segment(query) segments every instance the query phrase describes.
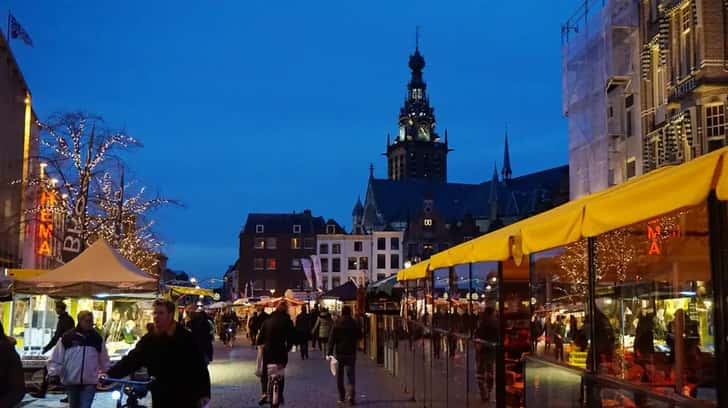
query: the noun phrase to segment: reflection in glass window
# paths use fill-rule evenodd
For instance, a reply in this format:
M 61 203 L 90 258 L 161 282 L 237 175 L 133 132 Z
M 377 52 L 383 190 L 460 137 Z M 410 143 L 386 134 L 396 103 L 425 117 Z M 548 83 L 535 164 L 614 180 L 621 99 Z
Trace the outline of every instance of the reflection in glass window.
M 613 376 L 628 381 L 654 387 L 656 391 L 669 393 L 676 392 L 688 397 L 715 401 L 715 345 L 713 320 L 713 291 L 711 277 L 706 206 L 701 206 L 629 226 L 596 238 L 597 263 L 597 284 L 595 302 L 597 310 L 596 327 L 598 339 L 595 343 L 599 353 L 598 369 L 600 373 Z
M 531 347 L 536 355 L 558 361 L 575 367 L 586 368 L 587 362 L 590 332 L 586 310 L 588 287 L 588 252 L 586 239 L 562 247 L 542 252 L 533 255 L 533 272 L 531 280 L 533 314 L 530 320 L 530 335 Z

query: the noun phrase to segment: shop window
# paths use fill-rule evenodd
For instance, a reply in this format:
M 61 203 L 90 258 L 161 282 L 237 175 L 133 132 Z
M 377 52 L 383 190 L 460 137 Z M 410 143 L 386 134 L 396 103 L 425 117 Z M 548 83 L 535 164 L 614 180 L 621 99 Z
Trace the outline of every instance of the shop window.
M 325 243 L 323 243 L 319 245 L 319 254 L 328 254 L 329 250 L 329 245 Z
M 270 238 L 266 238 L 266 242 L 265 245 L 267 249 L 276 249 L 277 247 L 277 239 L 274 237 L 268 237 Z
M 386 255 L 384 254 L 377 254 L 377 268 L 380 269 L 386 269 Z
M 320 259 L 321 265 L 321 271 L 326 273 L 329 272 L 329 259 L 327 258 L 322 258 Z
M 337 243 L 333 244 L 332 245 L 332 254 L 340 254 L 341 252 L 341 245 Z
M 363 250 L 363 242 L 361 241 L 355 241 L 354 244 L 354 251 L 357 252 L 362 252 Z
M 393 250 L 399 250 L 399 238 L 397 237 L 393 237 L 391 238 L 390 239 L 390 249 Z
M 269 270 L 276 270 L 277 268 L 277 262 L 275 258 L 270 258 L 266 260 L 266 269 Z M 299 266 L 300 268 L 300 264 L 299 262 Z
M 359 269 L 362 270 L 368 270 L 368 257 L 359 257 Z
M 339 258 L 333 258 L 332 261 L 332 272 L 341 272 L 341 259 Z
M 534 254 L 533 259 L 533 273 L 531 277 L 532 298 L 531 305 L 534 311 L 530 323 L 531 347 L 538 356 L 582 369 L 586 368 L 590 335 L 587 316 L 588 270 L 588 252 L 586 239 L 562 247 Z
M 704 205 L 663 216 L 604 234 L 596 238 L 596 262 L 597 284 L 595 296 L 596 314 L 595 318 L 599 373 L 650 387 L 661 393 L 676 393 L 701 400 L 715 401 L 716 395 L 713 289 L 711 278 L 707 218 L 707 210 Z
M 349 257 L 348 260 L 348 270 L 357 270 L 357 258 L 355 257 Z
M 257 249 L 265 249 L 266 247 L 266 242 L 264 238 L 255 238 L 254 241 L 254 248 Z
M 377 239 L 377 249 L 380 250 L 386 250 L 386 238 L 381 237 Z
M 263 258 L 255 258 L 254 261 L 254 269 L 257 270 L 263 270 L 265 262 Z

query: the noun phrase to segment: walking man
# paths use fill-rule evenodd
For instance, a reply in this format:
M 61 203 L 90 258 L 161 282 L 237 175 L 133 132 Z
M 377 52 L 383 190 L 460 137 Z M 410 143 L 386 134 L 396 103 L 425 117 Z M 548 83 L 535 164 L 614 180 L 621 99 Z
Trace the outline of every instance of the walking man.
M 253 346 L 257 345 L 256 339 L 262 326 L 264 322 L 269 316 L 264 310 L 263 306 L 257 306 L 257 316 L 253 320 L 250 327 L 251 331 L 251 337 L 253 340 Z
M 310 334 L 311 327 L 310 326 L 311 319 L 306 307 L 304 306 L 300 314 L 296 318 L 295 328 L 297 333 L 298 338 L 298 342 L 300 349 L 301 359 L 304 360 L 309 358 L 309 354 L 308 345 Z
M 262 395 L 258 405 L 263 405 L 268 403 L 267 391 L 268 387 L 268 364 L 274 364 L 286 367 L 288 360 L 288 353 L 292 348 L 295 342 L 296 335 L 293 323 L 288 313 L 288 305 L 285 301 L 278 304 L 275 310 L 263 323 L 258 336 L 257 344 L 263 347 L 263 361 L 261 379 L 261 385 Z M 284 378 L 281 378 L 279 388 L 279 401 L 283 405 Z
M 357 345 L 359 341 L 364 337 L 358 323 L 352 317 L 352 311 L 350 306 L 343 306 L 342 311 L 342 315 L 336 322 L 331 332 L 328 343 L 328 355 L 334 355 L 338 363 L 336 376 L 339 395 L 338 404 L 343 404 L 347 399 L 350 405 L 355 405 L 355 368 Z M 344 376 L 348 384 L 346 389 L 344 383 Z
M 203 354 L 197 346 L 192 334 L 174 320 L 175 303 L 158 298 L 153 304 L 154 331 L 143 336 L 132 351 L 108 371 L 108 376 L 114 378 L 125 377 L 142 367 L 146 367 L 149 375 L 156 378 L 151 387 L 153 407 L 200 408 L 207 404 L 210 398 L 210 379 Z
M 74 328 L 75 324 L 71 316 L 66 311 L 66 304 L 60 300 L 55 303 L 55 308 L 58 318 L 55 331 L 53 336 L 46 346 L 43 347 L 42 351 L 43 355 L 52 349 L 66 332 Z M 36 398 L 45 398 L 49 385 L 47 380 L 48 376 L 44 374 L 44 379 L 38 392 L 30 394 Z M 68 402 L 65 398 L 60 402 Z
M 48 367 L 49 377 L 60 378 L 68 396 L 70 408 L 91 408 L 93 401 L 99 376 L 109 368 L 109 357 L 103 339 L 93 327 L 94 322 L 92 312 L 83 310 L 77 314 L 78 323 L 77 327 L 65 333 L 55 347 Z
M 44 354 L 53 348 L 57 343 L 60 338 L 68 331 L 73 329 L 75 325 L 73 320 L 71 316 L 66 312 L 66 304 L 60 300 L 55 303 L 55 310 L 58 316 L 57 324 L 56 329 L 53 336 L 47 345 L 43 348 L 42 353 Z

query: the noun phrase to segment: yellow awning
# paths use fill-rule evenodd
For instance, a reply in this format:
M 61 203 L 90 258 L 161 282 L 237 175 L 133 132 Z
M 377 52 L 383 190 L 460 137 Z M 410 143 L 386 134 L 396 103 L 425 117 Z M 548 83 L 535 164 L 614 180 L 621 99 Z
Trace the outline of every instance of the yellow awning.
M 401 281 L 404 280 L 410 280 L 421 279 L 427 277 L 428 275 L 427 273 L 429 265 L 429 261 L 422 261 L 408 268 L 400 270 L 397 275 L 397 280 Z
M 6 271 L 6 276 L 11 278 L 18 279 L 26 279 L 45 274 L 50 271 L 47 269 L 27 269 L 7 268 Z
M 586 207 L 581 232 L 584 237 L 593 237 L 615 229 L 653 218 L 683 208 L 698 205 L 706 200 L 721 170 L 722 157 L 726 154 L 726 149 L 721 150 L 705 155 L 681 165 L 667 168 L 660 171 L 654 171 L 640 177 L 631 183 L 616 186 L 590 201 Z
M 520 233 L 520 225 L 518 223 L 509 225 L 485 235 L 479 237 L 472 240 L 472 252 L 469 254 L 462 254 L 455 264 L 450 265 L 474 262 L 499 261 L 508 259 L 511 255 L 510 238 Z
M 187 287 L 183 286 L 169 285 L 167 288 L 171 294 L 178 296 L 185 295 L 193 295 L 213 297 L 214 293 L 212 290 L 204 288 Z
M 666 166 L 606 190 L 576 200 L 469 241 L 432 256 L 429 263 L 422 262 L 399 273 L 398 280 L 420 279 L 427 276 L 428 266 L 430 270 L 475 262 L 502 261 L 514 255 L 518 257 L 565 245 L 586 237 L 591 237 L 684 208 L 698 205 L 706 200 L 711 190 L 715 189 L 717 196 L 720 200 L 728 201 L 728 164 L 723 165 L 728 158 L 728 146 L 678 166 Z

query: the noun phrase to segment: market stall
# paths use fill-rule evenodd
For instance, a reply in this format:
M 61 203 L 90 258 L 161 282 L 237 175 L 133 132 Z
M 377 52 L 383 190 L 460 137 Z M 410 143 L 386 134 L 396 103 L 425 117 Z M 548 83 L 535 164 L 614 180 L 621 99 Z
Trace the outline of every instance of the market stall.
M 9 333 L 16 337 L 18 352 L 26 359 L 42 359 L 41 349 L 52 337 L 56 322 L 54 303 L 62 300 L 67 306 L 67 311 L 75 319 L 77 311 L 88 310 L 93 313 L 96 327 L 104 335 L 111 358 L 119 358 L 134 346 L 135 342 L 146 332 L 145 325 L 152 321 L 151 304 L 156 295 L 158 286 L 156 278 L 142 271 L 122 256 L 105 241 L 98 240 L 74 259 L 61 267 L 46 272 L 15 277 L 12 285 L 13 297 Z
M 344 305 L 348 305 L 352 307 L 352 311 L 356 309 L 358 287 L 353 281 L 349 281 L 324 293 L 320 297 L 320 303 L 334 314 L 340 313 L 341 309 Z

